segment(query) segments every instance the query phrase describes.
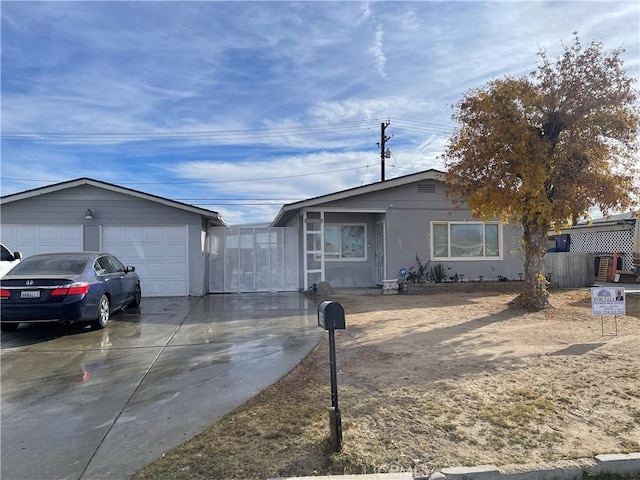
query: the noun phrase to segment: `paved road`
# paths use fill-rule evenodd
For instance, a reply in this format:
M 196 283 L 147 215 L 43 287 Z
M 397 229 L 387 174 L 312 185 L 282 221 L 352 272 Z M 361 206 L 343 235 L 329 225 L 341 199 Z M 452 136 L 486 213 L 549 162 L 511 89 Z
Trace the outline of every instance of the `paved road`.
M 317 327 L 317 306 L 304 297 L 296 294 L 258 294 L 218 295 L 199 298 L 145 298 L 140 309 L 116 314 L 106 330 L 68 329 L 57 326 L 22 326 L 15 332 L 1 334 L 1 476 L 2 480 L 51 479 L 122 479 L 190 438 L 225 414 L 286 374 L 314 348 L 324 332 Z

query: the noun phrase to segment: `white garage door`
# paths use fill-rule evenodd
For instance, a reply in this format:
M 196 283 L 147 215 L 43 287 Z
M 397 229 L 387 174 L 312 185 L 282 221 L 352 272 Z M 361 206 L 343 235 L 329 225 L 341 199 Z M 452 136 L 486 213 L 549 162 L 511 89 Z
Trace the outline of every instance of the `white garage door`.
M 102 230 L 102 250 L 113 254 L 117 257 L 126 265 L 133 265 L 140 276 L 143 296 L 188 296 L 188 226 L 184 226 L 104 226 Z
M 5 225 L 3 224 L 0 229 L 2 243 L 11 251 L 20 251 L 25 257 L 33 254 L 66 251 L 83 251 L 82 230 L 82 225 Z

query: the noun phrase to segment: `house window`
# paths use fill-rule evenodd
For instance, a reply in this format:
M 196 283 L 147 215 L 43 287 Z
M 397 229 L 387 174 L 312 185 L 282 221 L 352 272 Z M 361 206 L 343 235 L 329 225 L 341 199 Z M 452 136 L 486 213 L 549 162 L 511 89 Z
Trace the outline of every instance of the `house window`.
M 365 247 L 366 241 L 366 229 L 364 224 L 326 224 L 324 231 L 324 254 L 326 260 L 366 260 L 366 251 Z
M 432 248 L 432 259 L 437 260 L 474 259 L 478 260 L 487 259 L 502 259 L 501 246 L 501 224 L 497 222 L 486 223 L 480 222 L 432 222 L 431 226 Z

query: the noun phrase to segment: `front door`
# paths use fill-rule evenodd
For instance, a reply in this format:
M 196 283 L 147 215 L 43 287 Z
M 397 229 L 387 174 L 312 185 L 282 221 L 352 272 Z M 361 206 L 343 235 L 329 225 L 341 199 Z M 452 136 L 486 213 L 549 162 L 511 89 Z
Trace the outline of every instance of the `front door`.
M 377 284 L 382 285 L 385 278 L 385 250 L 384 246 L 385 240 L 385 225 L 383 220 L 375 224 L 375 258 L 376 280 Z

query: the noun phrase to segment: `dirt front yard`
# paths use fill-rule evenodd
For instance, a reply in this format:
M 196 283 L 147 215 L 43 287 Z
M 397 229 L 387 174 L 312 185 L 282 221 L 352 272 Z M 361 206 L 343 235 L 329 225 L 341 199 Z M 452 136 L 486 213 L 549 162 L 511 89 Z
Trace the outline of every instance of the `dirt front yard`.
M 627 316 L 617 318 L 617 336 L 613 317 L 593 317 L 589 290 L 554 292 L 551 299 L 555 308 L 536 314 L 508 306 L 516 294 L 465 293 L 447 292 L 434 295 L 355 295 L 330 297 L 345 306 L 347 329 L 336 332 L 339 396 L 343 427 L 343 451 L 334 455 L 328 447 L 329 372 L 327 339 L 292 373 L 202 433 L 137 474 L 134 478 L 259 478 L 300 475 L 409 471 L 424 476 L 442 467 L 485 464 L 506 465 L 543 464 L 607 453 L 640 451 L 640 296 L 627 296 Z

